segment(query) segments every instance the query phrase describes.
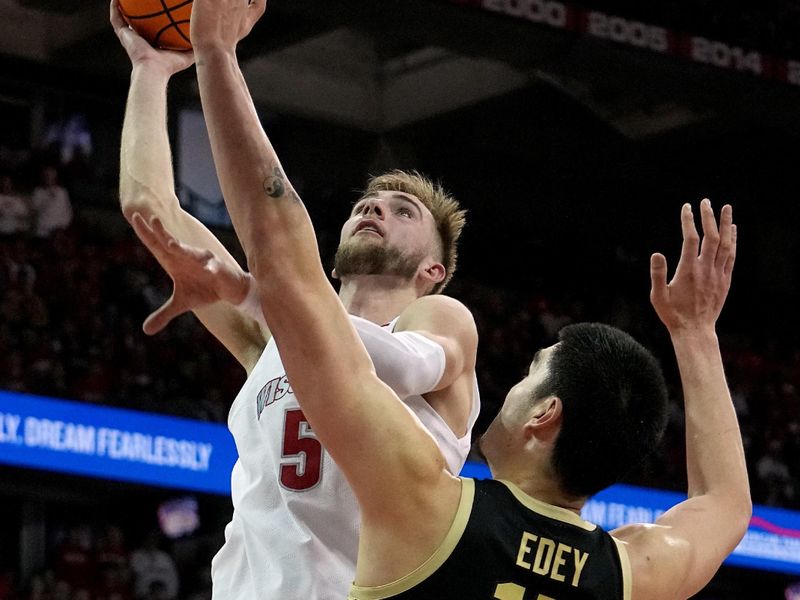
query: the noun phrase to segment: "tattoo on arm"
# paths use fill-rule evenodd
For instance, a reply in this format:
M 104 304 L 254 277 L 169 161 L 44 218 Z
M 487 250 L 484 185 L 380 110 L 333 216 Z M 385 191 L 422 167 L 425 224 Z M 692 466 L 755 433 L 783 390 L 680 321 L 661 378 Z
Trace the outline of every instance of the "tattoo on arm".
M 266 177 L 263 183 L 263 188 L 268 197 L 278 199 L 283 197 L 287 197 L 292 200 L 298 203 L 302 203 L 299 196 L 287 181 L 280 167 L 275 166 L 271 174 Z
M 286 187 L 285 177 L 279 167 L 275 167 L 272 174 L 269 174 L 265 179 L 263 183 L 263 188 L 268 197 L 279 199 L 285 195 Z

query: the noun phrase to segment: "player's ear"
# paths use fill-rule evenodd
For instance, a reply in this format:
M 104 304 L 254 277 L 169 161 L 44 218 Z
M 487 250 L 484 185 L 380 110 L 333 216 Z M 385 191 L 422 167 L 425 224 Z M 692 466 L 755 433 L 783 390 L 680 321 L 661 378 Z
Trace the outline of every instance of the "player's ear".
M 338 280 L 339 278 L 338 274 L 335 268 L 336 267 L 334 267 L 331 272 L 331 277 L 334 279 Z
M 554 441 L 559 431 L 562 420 L 563 410 L 563 405 L 561 399 L 556 396 L 549 396 L 536 403 L 525 425 L 525 432 L 528 437 L 536 437 L 544 441 Z
M 423 272 L 425 278 L 434 286 L 444 280 L 447 274 L 444 266 L 441 263 L 435 262 L 424 267 Z

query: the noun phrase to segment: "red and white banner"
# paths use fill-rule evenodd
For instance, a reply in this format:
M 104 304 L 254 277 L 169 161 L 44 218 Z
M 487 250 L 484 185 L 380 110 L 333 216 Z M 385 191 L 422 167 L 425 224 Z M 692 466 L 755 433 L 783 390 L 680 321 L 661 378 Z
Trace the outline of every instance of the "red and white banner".
M 591 36 L 638 48 L 686 59 L 691 61 L 725 69 L 747 73 L 766 79 L 776 80 L 800 87 L 800 61 L 778 58 L 764 53 L 696 35 L 684 33 L 595 10 L 588 10 L 553 0 L 447 0 L 451 3 L 479 8 L 535 23 Z

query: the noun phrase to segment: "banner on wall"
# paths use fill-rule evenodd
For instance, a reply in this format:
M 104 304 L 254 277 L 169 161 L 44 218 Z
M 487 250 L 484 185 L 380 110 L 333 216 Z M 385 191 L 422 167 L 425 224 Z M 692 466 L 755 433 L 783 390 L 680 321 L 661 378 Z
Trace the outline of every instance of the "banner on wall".
M 224 495 L 230 495 L 230 473 L 237 456 L 233 439 L 225 426 L 192 420 L 0 391 L 0 464 L 177 489 Z M 800 512 L 756 506 L 748 533 L 725 564 L 800 575 Z M 679 493 L 621 485 L 616 485 L 596 495 L 584 506 L 583 517 L 607 530 L 631 523 L 651 523 L 672 506 L 687 498 Z M 488 468 L 483 464 L 467 463 L 461 475 L 482 479 L 490 476 Z
M 800 86 L 800 61 L 771 56 L 765 53 L 697 35 L 679 32 L 663 27 L 595 10 L 590 10 L 554 0 L 446 0 L 451 3 L 476 8 L 541 25 L 573 32 L 653 52 L 685 59 L 694 62 L 719 68 L 746 73 L 766 79 L 777 80 L 791 85 Z
M 230 473 L 237 456 L 232 437 L 225 426 L 192 420 L 0 391 L 0 462 L 10 465 L 142 484 L 220 494 L 230 494 Z
M 753 516 L 748 530 L 743 540 L 724 563 L 729 566 L 744 567 L 800 575 L 800 512 L 755 505 L 753 511 Z M 653 523 L 671 507 L 686 499 L 686 494 L 625 485 L 614 485 L 596 495 L 587 502 L 582 512 L 582 517 L 608 531 L 628 524 L 639 523 Z M 488 468 L 483 465 L 467 464 L 463 474 L 480 479 L 491 477 Z

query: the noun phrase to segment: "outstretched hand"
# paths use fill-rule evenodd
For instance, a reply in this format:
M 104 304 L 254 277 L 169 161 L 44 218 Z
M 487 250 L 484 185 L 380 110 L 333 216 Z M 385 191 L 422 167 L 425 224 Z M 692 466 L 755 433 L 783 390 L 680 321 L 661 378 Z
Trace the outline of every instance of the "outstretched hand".
M 732 220 L 732 207 L 726 204 L 722 209 L 718 226 L 710 201 L 705 199 L 700 206 L 703 235 L 702 242 L 696 228 L 692 210 L 689 204 L 683 206 L 681 214 L 683 241 L 681 256 L 673 279 L 667 285 L 667 260 L 662 254 L 654 254 L 651 258 L 651 301 L 659 317 L 672 335 L 684 330 L 712 331 L 728 294 L 736 255 L 737 229 Z
M 132 225 L 139 238 L 170 276 L 173 282 L 173 293 L 165 303 L 145 320 L 143 329 L 146 334 L 153 335 L 165 328 L 174 318 L 186 312 L 194 310 L 222 301 L 237 304 L 243 301 L 247 295 L 250 283 L 248 274 L 222 261 L 210 250 L 196 248 L 178 241 L 168 232 L 161 221 L 155 216 L 148 223 L 140 213 L 135 213 L 132 218 Z
M 168 76 L 172 75 L 191 66 L 194 62 L 194 55 L 192 51 L 181 52 L 156 49 L 152 46 L 126 23 L 121 14 L 117 0 L 111 0 L 110 7 L 110 21 L 116 34 L 134 66 L 148 63 L 163 69 Z
M 234 50 L 239 41 L 248 35 L 256 23 L 263 15 L 266 9 L 267 0 L 194 0 L 190 24 L 190 36 L 193 47 L 200 51 L 207 49 L 215 49 Z

